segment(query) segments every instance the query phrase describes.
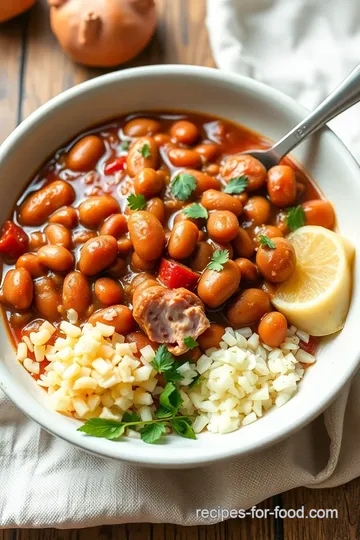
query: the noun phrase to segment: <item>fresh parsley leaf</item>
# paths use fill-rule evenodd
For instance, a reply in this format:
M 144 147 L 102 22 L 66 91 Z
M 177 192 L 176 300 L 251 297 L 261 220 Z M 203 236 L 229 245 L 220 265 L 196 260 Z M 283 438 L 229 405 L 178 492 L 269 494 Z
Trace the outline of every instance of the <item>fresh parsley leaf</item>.
M 174 431 L 181 436 L 187 438 L 192 439 L 196 439 L 196 436 L 189 419 L 185 418 L 180 419 L 175 417 L 170 422 L 170 424 Z
M 306 223 L 306 216 L 304 211 L 301 205 L 300 205 L 296 207 L 288 208 L 287 211 L 286 224 L 291 231 L 293 231 L 305 225 Z
M 156 418 L 160 419 L 164 419 L 168 418 L 173 417 L 173 415 L 172 411 L 164 407 L 160 406 L 155 412 L 155 414 Z
M 170 411 L 174 414 L 176 414 L 181 406 L 183 401 L 180 395 L 178 388 L 171 382 L 166 384 L 166 385 L 159 398 L 160 405 L 164 408 Z
M 130 145 L 130 142 L 128 141 L 123 141 L 120 145 L 120 149 L 121 153 L 123 151 L 127 151 Z
M 275 249 L 276 247 L 275 243 L 271 240 L 268 236 L 260 234 L 258 238 L 260 245 L 268 247 L 271 249 Z
M 173 355 L 168 350 L 165 344 L 159 345 L 159 347 L 151 364 L 156 371 L 160 373 L 170 370 L 173 366 L 175 359 Z
M 170 189 L 172 193 L 177 199 L 182 200 L 187 200 L 191 195 L 196 188 L 196 179 L 193 175 L 185 173 L 180 173 L 171 181 L 170 185 Z
M 178 371 L 178 369 L 183 363 L 183 362 L 179 360 L 175 360 L 175 361 L 170 369 L 164 372 L 164 377 L 166 382 L 178 382 L 184 379 L 183 375 Z
M 91 418 L 79 428 L 76 430 L 85 433 L 88 435 L 104 438 L 111 440 L 118 439 L 123 435 L 126 427 L 124 423 L 115 421 L 98 418 Z
M 194 378 L 190 384 L 189 384 L 188 388 L 194 388 L 198 386 L 201 382 L 201 375 L 198 373 Z
M 152 444 L 159 440 L 161 436 L 165 433 L 166 424 L 163 422 L 154 423 L 145 425 L 140 431 L 141 438 L 145 443 Z
M 142 210 L 147 207 L 146 206 L 146 200 L 143 194 L 130 194 L 132 195 L 128 196 L 127 201 L 128 205 L 131 210 Z
M 248 183 L 248 180 L 246 176 L 242 176 L 231 179 L 230 181 L 225 187 L 223 191 L 226 193 L 231 194 L 239 194 L 245 191 L 247 187 Z
M 151 156 L 151 152 L 150 147 L 148 143 L 144 143 L 144 145 L 139 149 L 138 150 L 139 154 L 140 152 L 144 158 L 148 158 Z
M 208 211 L 201 204 L 195 203 L 194 203 L 184 209 L 183 212 L 187 217 L 192 218 L 202 218 L 207 219 L 208 217 Z
M 184 338 L 184 342 L 187 348 L 190 349 L 196 348 L 198 346 L 198 342 L 192 337 L 190 336 L 188 336 Z
M 211 258 L 211 262 L 208 264 L 208 268 L 215 271 L 220 272 L 225 264 L 229 259 L 229 251 L 227 250 L 216 250 L 212 256 Z
M 128 423 L 129 422 L 140 422 L 141 420 L 137 413 L 136 413 L 132 411 L 128 411 L 126 412 L 125 412 L 122 418 L 122 422 Z

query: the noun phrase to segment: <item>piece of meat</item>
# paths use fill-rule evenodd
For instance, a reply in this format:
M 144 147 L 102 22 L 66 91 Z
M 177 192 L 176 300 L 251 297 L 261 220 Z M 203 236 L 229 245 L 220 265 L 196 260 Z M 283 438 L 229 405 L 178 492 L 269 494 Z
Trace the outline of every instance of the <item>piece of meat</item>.
M 206 317 L 204 307 L 200 299 L 193 293 L 184 288 L 172 289 L 167 289 L 155 286 L 144 290 L 137 298 L 133 307 L 133 316 L 139 325 L 147 335 L 149 339 L 158 343 L 165 343 L 170 351 L 175 355 L 181 355 L 189 349 L 184 342 L 184 338 L 191 337 L 195 339 L 207 329 L 210 325 L 209 321 Z

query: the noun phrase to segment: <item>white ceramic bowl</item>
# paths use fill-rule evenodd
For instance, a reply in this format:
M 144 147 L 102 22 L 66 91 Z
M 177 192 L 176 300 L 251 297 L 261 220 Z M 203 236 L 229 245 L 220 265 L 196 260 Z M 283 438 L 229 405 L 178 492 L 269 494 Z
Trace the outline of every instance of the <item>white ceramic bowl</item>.
M 179 109 L 211 113 L 240 123 L 274 140 L 278 139 L 303 118 L 306 111 L 294 101 L 281 93 L 253 80 L 207 68 L 184 66 L 166 66 L 162 65 L 121 71 L 91 80 L 65 92 L 38 109 L 15 130 L 0 148 L 0 223 L 6 219 L 15 201 L 39 166 L 56 150 L 78 133 L 95 124 L 128 112 L 155 109 Z M 358 367 L 360 347 L 357 339 L 360 316 L 360 296 L 358 291 L 360 276 L 359 261 L 356 260 L 351 308 L 343 332 L 322 342 L 317 362 L 306 374 L 295 397 L 281 408 L 271 410 L 258 421 L 235 432 L 225 435 L 201 434 L 195 442 L 176 436 L 169 437 L 163 444 L 149 445 L 134 439 L 118 442 L 88 437 L 76 431 L 79 423 L 50 410 L 46 407 L 46 395 L 17 362 L 4 327 L 0 327 L 1 358 L 0 363 L 0 386 L 22 411 L 50 432 L 88 451 L 104 456 L 153 467 L 180 468 L 206 464 L 222 459 L 246 454 L 273 444 L 311 421 L 331 402 Z M 329 129 L 325 129 L 317 136 L 304 143 L 293 154 L 313 176 L 327 197 L 335 204 L 340 232 L 356 244 L 360 227 L 360 168 L 345 147 Z

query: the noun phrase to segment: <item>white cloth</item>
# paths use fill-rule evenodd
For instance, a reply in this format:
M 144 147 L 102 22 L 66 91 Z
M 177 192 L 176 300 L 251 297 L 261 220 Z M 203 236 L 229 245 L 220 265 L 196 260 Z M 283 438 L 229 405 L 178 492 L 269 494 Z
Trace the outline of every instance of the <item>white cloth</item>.
M 49 527 L 70 528 L 131 522 L 170 522 L 189 525 L 214 523 L 220 520 L 221 516 L 208 519 L 197 517 L 195 509 L 208 508 L 240 509 L 249 507 L 272 495 L 298 486 L 329 487 L 345 483 L 360 474 L 360 376 L 356 376 L 326 412 L 311 424 L 287 440 L 261 453 L 204 468 L 174 471 L 144 469 L 92 456 L 46 433 L 20 413 L 0 391 L 0 527 Z M 356 64 L 359 48 L 360 24 L 360 3 L 352 0 L 227 0 L 208 0 L 208 26 L 215 59 L 219 67 L 251 75 L 277 87 L 311 107 L 321 100 Z M 358 125 L 354 111 L 339 119 L 339 132 L 360 158 L 360 143 Z
M 207 22 L 211 47 L 216 64 L 219 68 L 252 77 L 282 91 L 310 109 L 320 103 L 350 72 L 360 61 L 360 1 L 354 0 L 207 0 Z M 360 104 L 358 104 L 332 121 L 330 125 L 360 161 Z

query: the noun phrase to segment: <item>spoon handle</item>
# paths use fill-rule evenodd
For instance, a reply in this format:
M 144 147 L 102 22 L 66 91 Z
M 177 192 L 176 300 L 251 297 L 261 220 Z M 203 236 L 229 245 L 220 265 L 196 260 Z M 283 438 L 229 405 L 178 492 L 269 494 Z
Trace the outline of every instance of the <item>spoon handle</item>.
M 273 146 L 272 150 L 279 160 L 288 153 L 303 140 L 336 116 L 355 104 L 360 100 L 360 64 L 341 82 L 341 84 L 326 98 L 301 122 L 279 141 Z

